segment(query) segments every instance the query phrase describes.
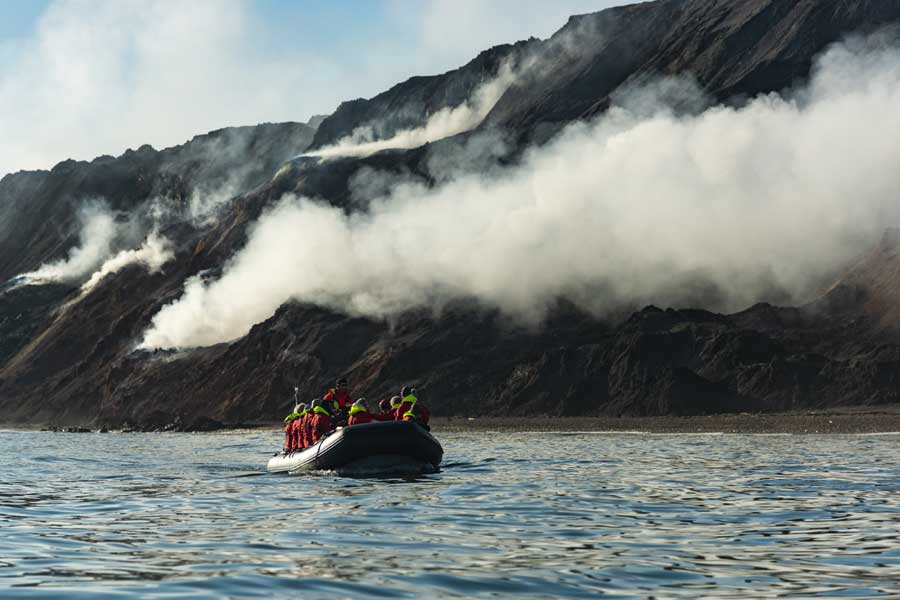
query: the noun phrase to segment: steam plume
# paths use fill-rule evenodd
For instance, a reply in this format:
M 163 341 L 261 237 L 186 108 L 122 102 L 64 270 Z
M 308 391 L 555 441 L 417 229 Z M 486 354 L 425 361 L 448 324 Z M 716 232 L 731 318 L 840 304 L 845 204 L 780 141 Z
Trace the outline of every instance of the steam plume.
M 156 315 L 142 343 L 145 348 L 207 345 L 240 337 L 291 298 L 354 314 L 382 317 L 414 307 L 439 305 L 451 297 L 472 297 L 526 319 L 540 319 L 547 305 L 562 296 L 598 312 L 623 304 L 655 301 L 670 304 L 697 299 L 697 289 L 715 289 L 717 306 L 740 307 L 765 298 L 774 288 L 799 300 L 807 297 L 822 278 L 858 251 L 900 212 L 900 51 L 894 46 L 857 40 L 832 48 L 819 60 L 809 87 L 789 99 L 773 94 L 754 99 L 742 108 L 713 107 L 692 116 L 677 116 L 654 96 L 659 92 L 631 93 L 600 120 L 572 125 L 550 143 L 525 155 L 518 166 L 484 175 L 461 175 L 432 188 L 407 181 L 371 203 L 368 212 L 346 215 L 342 210 L 290 195 L 262 217 L 220 279 L 207 283 L 196 278 L 187 282 L 183 296 Z
M 66 259 L 46 264 L 31 272 L 23 274 L 21 278 L 29 283 L 36 284 L 77 281 L 88 275 L 102 263 L 111 253 L 118 230 L 113 214 L 101 202 L 91 202 L 84 205 L 79 213 L 80 228 L 79 245 L 70 250 Z
M 154 231 L 146 239 L 140 248 L 121 251 L 113 257 L 105 261 L 102 265 L 81 287 L 81 296 L 86 295 L 106 276 L 120 271 L 130 264 L 143 264 L 151 273 L 158 272 L 165 263 L 175 257 L 169 240 Z
M 422 127 L 400 131 L 390 138 L 383 140 L 374 140 L 372 127 L 357 128 L 352 135 L 340 140 L 335 144 L 303 155 L 316 157 L 327 158 L 354 156 L 358 157 L 367 156 L 386 149 L 404 149 L 415 148 L 431 142 L 471 130 L 482 121 L 515 79 L 513 69 L 508 65 L 503 65 L 495 79 L 481 85 L 469 100 L 458 106 L 445 108 L 432 114 Z

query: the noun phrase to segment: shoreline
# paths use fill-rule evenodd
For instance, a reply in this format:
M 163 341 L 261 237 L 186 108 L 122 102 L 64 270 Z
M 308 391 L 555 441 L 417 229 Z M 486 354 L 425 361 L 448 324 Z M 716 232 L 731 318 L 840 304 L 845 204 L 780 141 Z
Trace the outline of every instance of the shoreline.
M 504 431 L 509 432 L 627 432 L 656 434 L 675 433 L 794 434 L 871 434 L 900 432 L 900 405 L 888 405 L 881 407 L 859 407 L 783 413 L 747 413 L 698 416 L 622 417 L 512 417 L 508 418 L 488 417 L 476 418 L 454 417 L 436 417 L 431 420 L 432 430 L 452 432 Z
M 608 432 L 662 434 L 671 433 L 792 434 L 861 434 L 900 433 L 900 404 L 863 407 L 845 407 L 776 413 L 748 413 L 695 416 L 617 417 L 432 417 L 431 424 L 433 432 L 463 433 L 468 432 Z M 281 423 L 242 424 L 226 424 L 220 428 L 192 433 L 224 433 L 242 431 L 281 431 Z M 0 423 L 0 430 L 15 431 L 48 431 L 47 425 L 14 423 Z M 73 427 L 61 432 L 98 433 L 96 429 L 89 427 Z M 109 433 L 136 433 L 141 431 L 111 429 Z M 156 433 L 170 433 L 157 430 Z

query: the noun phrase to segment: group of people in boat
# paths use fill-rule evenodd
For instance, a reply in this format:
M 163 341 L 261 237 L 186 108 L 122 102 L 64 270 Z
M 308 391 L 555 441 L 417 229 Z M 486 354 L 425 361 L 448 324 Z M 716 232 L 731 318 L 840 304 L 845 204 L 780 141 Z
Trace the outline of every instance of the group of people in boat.
M 427 429 L 430 415 L 426 406 L 418 399 L 416 389 L 408 386 L 403 386 L 398 396 L 381 400 L 378 404 L 379 413 L 372 411 L 366 398 L 353 399 L 346 379 L 340 379 L 321 399 L 317 398 L 308 403 L 300 403 L 295 406 L 293 412 L 285 418 L 285 454 L 303 450 L 312 446 L 339 426 L 350 426 L 378 421 L 413 421 Z

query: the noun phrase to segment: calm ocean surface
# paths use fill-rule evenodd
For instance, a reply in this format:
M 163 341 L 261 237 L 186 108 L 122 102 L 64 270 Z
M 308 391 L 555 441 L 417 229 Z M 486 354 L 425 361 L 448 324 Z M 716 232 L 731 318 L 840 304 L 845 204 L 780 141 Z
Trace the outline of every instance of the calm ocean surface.
M 414 480 L 341 478 L 328 474 L 294 476 L 265 474 L 265 461 L 282 440 L 279 433 L 173 434 L 67 434 L 0 431 L 0 598 L 50 598 L 153 597 L 164 598 L 289 597 L 595 597 L 718 598 L 900 596 L 900 436 L 806 436 L 567 434 L 553 433 L 444 434 L 435 432 L 446 450 L 443 472 Z

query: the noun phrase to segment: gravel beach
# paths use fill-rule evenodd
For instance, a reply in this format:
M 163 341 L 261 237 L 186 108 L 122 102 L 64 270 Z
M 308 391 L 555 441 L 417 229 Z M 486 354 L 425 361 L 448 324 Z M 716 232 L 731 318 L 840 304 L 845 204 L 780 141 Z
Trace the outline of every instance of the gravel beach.
M 512 417 L 508 418 L 488 417 L 469 418 L 463 417 L 436 417 L 431 420 L 432 430 L 437 431 L 488 431 L 492 430 L 515 431 L 630 431 L 654 433 L 788 433 L 798 434 L 851 433 L 877 433 L 900 432 L 900 404 L 874 407 L 852 407 L 782 413 L 752 414 L 748 413 L 682 417 L 673 416 L 632 418 L 590 417 Z

